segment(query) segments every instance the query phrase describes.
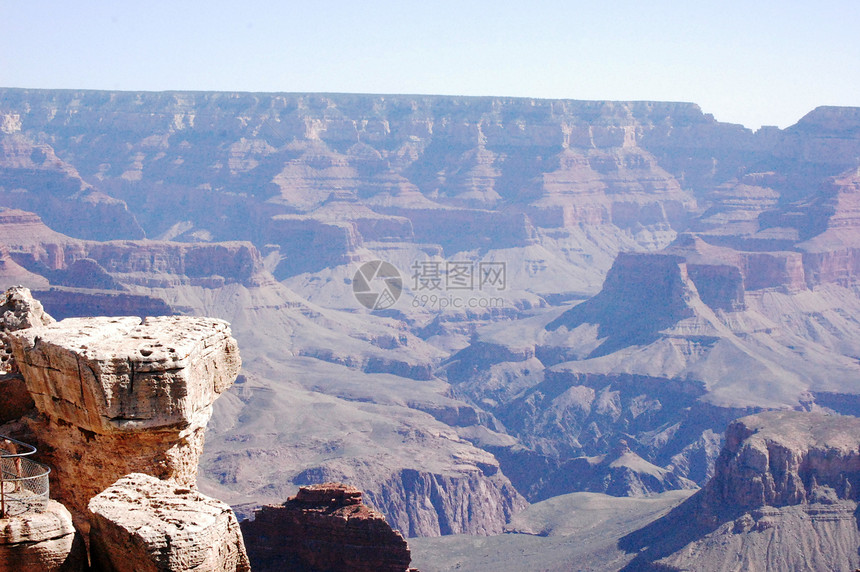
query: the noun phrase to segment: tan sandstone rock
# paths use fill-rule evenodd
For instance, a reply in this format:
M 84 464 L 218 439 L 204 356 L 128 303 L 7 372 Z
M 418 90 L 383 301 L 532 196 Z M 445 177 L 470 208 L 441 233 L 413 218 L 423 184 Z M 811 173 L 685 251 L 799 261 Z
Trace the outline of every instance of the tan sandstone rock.
M 0 519 L 0 570 L 22 572 L 72 572 L 85 570 L 86 564 L 86 551 L 82 537 L 75 531 L 69 511 L 57 501 L 49 500 L 43 512 L 30 511 L 14 516 Z
M 19 286 L 10 288 L 0 296 L 0 394 L 3 398 L 0 402 L 0 424 L 22 417 L 33 407 L 34 403 L 26 388 L 23 378 L 19 374 L 17 365 L 12 355 L 11 344 L 9 340 L 9 332 L 40 325 L 47 325 L 54 322 L 53 318 L 44 311 L 40 302 L 32 297 L 29 289 Z
M 8 338 L 9 332 L 54 323 L 54 319 L 45 312 L 40 302 L 33 297 L 29 289 L 21 286 L 16 286 L 8 289 L 0 298 L 0 341 L 2 341 L 2 353 L 0 353 L 0 371 L 12 373 L 18 372 L 12 355 L 12 350 Z
M 142 472 L 164 479 L 172 479 L 185 486 L 195 486 L 198 462 L 213 401 L 234 382 L 240 367 L 239 351 L 226 322 L 214 319 L 176 316 L 151 318 L 72 318 L 50 325 L 21 330 L 10 335 L 14 355 L 41 417 L 28 420 L 42 455 L 41 460 L 52 467 L 52 494 L 70 508 L 79 526 L 86 531 L 86 509 L 89 499 L 129 472 Z
M 123 572 L 146 572 L 185 571 L 208 572 L 244 572 L 250 570 L 239 526 L 235 515 L 228 505 L 187 488 L 143 474 L 128 474 L 92 499 L 89 504 L 91 528 L 90 536 L 91 556 L 95 569 Z

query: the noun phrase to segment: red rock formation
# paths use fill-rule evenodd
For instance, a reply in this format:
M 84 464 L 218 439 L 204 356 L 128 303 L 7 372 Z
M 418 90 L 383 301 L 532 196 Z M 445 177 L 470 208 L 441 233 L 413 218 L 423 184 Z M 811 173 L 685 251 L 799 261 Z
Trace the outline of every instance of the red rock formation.
M 380 513 L 362 504 L 362 493 L 354 487 L 333 483 L 301 487 L 298 494 L 279 506 L 265 506 L 256 512 L 254 520 L 241 522 L 242 530 L 252 567 L 255 572 L 290 570 L 298 572 L 324 572 L 338 570 L 348 570 L 352 572 L 406 572 L 411 559 L 407 544 L 399 532 L 392 530 Z

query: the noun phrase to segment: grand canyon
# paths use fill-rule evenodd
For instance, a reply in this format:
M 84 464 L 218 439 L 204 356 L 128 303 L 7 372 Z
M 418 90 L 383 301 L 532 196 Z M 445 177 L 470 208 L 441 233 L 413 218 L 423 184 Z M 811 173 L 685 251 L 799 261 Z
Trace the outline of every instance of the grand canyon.
M 857 508 L 860 497 L 860 158 L 860 108 L 818 107 L 787 129 L 722 124 L 692 103 L 551 100 L 446 96 L 37 90 L 0 88 L 0 289 L 24 285 L 54 318 L 125 317 L 133 327 L 195 319 L 229 323 L 242 358 L 235 384 L 218 381 L 210 420 L 195 428 L 198 491 L 230 506 L 239 521 L 321 483 L 343 483 L 406 538 L 419 570 L 854 570 L 860 566 Z M 0 432 L 8 434 L 27 411 L 26 399 L 10 398 L 0 409 Z M 396 270 L 400 286 L 368 305 L 361 293 L 380 293 L 396 277 L 358 273 L 381 263 Z M 10 382 L 3 390 L 9 396 L 27 393 Z

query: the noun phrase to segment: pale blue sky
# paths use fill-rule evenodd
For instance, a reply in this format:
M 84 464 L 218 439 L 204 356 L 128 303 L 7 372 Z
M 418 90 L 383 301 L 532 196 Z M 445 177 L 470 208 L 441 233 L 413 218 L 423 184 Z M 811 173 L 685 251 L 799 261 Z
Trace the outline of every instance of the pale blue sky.
M 855 0 L 710 2 L 654 0 L 650 1 L 410 1 L 319 1 L 314 2 L 210 1 L 143 2 L 0 0 L 0 86 L 140 90 L 221 90 L 305 92 L 417 93 L 587 99 L 693 101 L 719 120 L 745 124 L 789 126 L 818 105 L 860 105 L 860 2 Z

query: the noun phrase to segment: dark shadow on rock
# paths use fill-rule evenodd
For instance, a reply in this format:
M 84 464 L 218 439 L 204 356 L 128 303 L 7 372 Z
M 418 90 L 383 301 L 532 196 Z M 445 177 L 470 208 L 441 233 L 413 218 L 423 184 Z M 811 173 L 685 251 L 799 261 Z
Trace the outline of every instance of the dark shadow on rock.
M 703 489 L 661 518 L 621 538 L 618 542 L 617 547 L 629 554 L 637 554 L 620 572 L 651 572 L 680 570 L 674 567 L 657 562 L 712 532 L 725 523 L 734 520 L 742 514 L 742 510 L 728 510 L 715 514 L 703 509 L 704 490 Z
M 585 323 L 598 324 L 598 337 L 605 340 L 587 357 L 592 358 L 604 356 L 633 345 L 646 345 L 658 339 L 660 331 L 694 314 L 687 301 L 692 295 L 681 269 L 684 257 L 661 254 L 620 253 L 608 273 L 601 292 L 592 298 L 570 309 L 548 324 L 545 329 L 553 331 L 563 326 L 571 330 Z

